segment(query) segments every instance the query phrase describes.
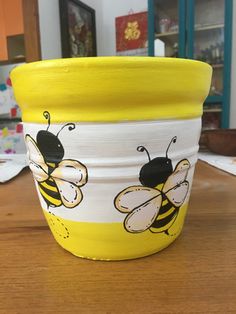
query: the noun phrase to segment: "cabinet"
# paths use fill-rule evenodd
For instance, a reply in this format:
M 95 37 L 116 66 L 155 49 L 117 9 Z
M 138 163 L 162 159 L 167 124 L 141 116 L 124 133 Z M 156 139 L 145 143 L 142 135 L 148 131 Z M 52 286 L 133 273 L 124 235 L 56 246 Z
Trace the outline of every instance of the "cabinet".
M 38 5 L 38 0 L 0 0 L 0 153 L 11 153 L 20 152 L 19 147 L 22 143 L 21 135 L 22 131 L 22 126 L 19 124 L 21 120 L 19 111 L 13 93 L 10 80 L 8 79 L 10 70 L 22 62 L 27 62 L 36 61 L 41 59 L 41 54 L 39 28 Z
M 155 55 L 155 42 L 160 41 L 164 44 L 164 57 L 177 57 L 200 60 L 209 63 L 213 68 L 213 75 L 211 87 L 209 95 L 204 104 L 203 125 L 203 129 L 216 128 L 220 127 L 229 128 L 230 102 L 231 49 L 232 33 L 232 12 L 233 0 L 149 0 L 148 3 L 148 48 L 150 57 Z
M 12 60 L 15 62 L 19 59 L 21 59 L 21 61 L 25 61 L 25 56 L 24 37 L 23 33 L 24 33 L 23 19 L 22 0 L 10 0 L 12 1 L 4 0 L 0 0 L 0 20 L 1 18 L 0 27 L 0 42 L 1 46 L 0 53 L 0 61 L 3 62 L 5 61 L 6 63 Z
M 0 0 L 0 66 L 3 65 L 24 62 L 29 62 L 41 60 L 40 36 L 39 31 L 38 1 L 39 0 Z

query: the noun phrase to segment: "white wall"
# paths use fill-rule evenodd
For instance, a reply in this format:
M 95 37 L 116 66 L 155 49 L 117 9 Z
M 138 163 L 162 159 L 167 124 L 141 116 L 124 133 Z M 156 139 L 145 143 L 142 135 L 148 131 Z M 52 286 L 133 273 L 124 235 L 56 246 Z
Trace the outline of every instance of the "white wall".
M 97 46 L 97 52 L 99 56 L 116 55 L 115 42 L 115 17 L 128 14 L 131 9 L 135 13 L 147 10 L 147 0 L 83 0 L 84 3 L 96 10 L 96 24 Z M 59 4 L 59 0 L 38 0 L 39 6 L 39 13 L 40 31 L 41 41 L 42 59 L 46 59 L 61 58 L 61 46 L 60 27 Z
M 232 56 L 231 75 L 231 99 L 230 118 L 230 127 L 232 128 L 236 128 L 236 83 L 236 1 L 233 1 L 233 33 L 232 40 L 233 38 L 232 47 Z
M 38 0 L 39 12 L 40 33 L 41 41 L 41 45 L 42 59 L 50 59 L 61 58 L 61 38 L 60 29 L 59 6 L 59 0 Z

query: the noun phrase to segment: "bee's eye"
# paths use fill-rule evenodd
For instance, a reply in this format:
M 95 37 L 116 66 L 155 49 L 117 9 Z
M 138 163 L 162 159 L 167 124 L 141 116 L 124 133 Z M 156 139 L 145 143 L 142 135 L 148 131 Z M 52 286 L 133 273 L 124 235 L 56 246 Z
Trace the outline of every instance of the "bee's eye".
M 61 147 L 61 145 L 59 144 L 56 146 Z

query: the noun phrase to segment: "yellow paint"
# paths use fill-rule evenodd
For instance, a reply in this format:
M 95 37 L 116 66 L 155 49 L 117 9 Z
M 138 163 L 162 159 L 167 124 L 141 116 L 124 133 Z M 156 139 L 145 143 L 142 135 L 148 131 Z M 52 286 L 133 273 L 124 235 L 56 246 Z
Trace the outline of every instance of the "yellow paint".
M 176 217 L 177 216 L 174 216 L 169 223 L 168 222 L 165 226 L 156 228 L 154 227 L 149 229 L 154 233 L 158 233 L 162 232 L 161 233 L 166 231 L 168 228 L 168 233 L 171 228 L 173 223 L 173 225 L 174 225 Z M 170 233 L 171 235 L 171 232 Z
M 157 185 L 156 188 L 157 190 L 162 191 L 163 185 L 164 187 L 164 183 L 161 183 Z
M 55 163 L 47 163 L 47 165 L 53 168 L 57 167 L 56 166 Z
M 40 184 L 47 189 L 55 192 L 58 192 L 57 188 L 49 185 L 45 182 L 41 182 Z
M 162 201 L 162 206 L 165 205 L 169 202 L 168 199 L 164 199 L 166 200 Z
M 77 256 L 93 259 L 112 260 L 118 260 L 136 258 L 152 254 L 161 250 L 168 246 L 177 238 L 181 231 L 183 224 L 187 208 L 185 204 L 180 210 L 176 220 L 173 225 L 169 230 L 170 235 L 169 236 L 163 233 L 153 233 L 148 230 L 144 232 L 134 234 L 126 231 L 122 223 L 101 223 L 79 222 L 63 219 L 44 211 L 44 213 L 52 232 L 57 242 L 65 249 Z
M 175 207 L 171 207 L 169 211 L 168 209 L 168 211 L 164 213 L 159 215 L 158 218 L 158 220 L 163 219 L 170 215 L 176 210 Z M 163 205 L 164 201 L 162 204 L 162 206 L 166 204 L 164 204 Z
M 62 204 L 61 200 L 56 199 L 52 197 L 43 191 L 40 187 L 39 185 L 39 190 L 42 196 L 46 198 L 50 203 L 55 205 L 56 206 L 60 206 Z
M 141 35 L 141 31 L 139 29 L 139 25 L 137 21 L 133 21 L 135 22 L 128 22 L 127 27 L 124 32 L 124 37 L 125 39 L 130 41 L 131 40 L 135 40 L 139 39 L 140 35 Z
M 180 119 L 200 117 L 202 113 L 202 105 L 208 93 L 210 85 L 212 70 L 210 66 L 202 62 L 183 59 L 147 57 L 98 57 L 94 58 L 76 58 L 41 61 L 20 66 L 14 69 L 11 74 L 16 99 L 22 109 L 24 122 L 33 122 L 48 123 L 42 114 L 46 109 L 51 113 L 52 123 L 77 121 L 86 122 L 107 122 L 133 120 Z
M 5 126 L 2 130 L 2 137 L 7 137 L 9 134 L 8 128 L 6 127 Z

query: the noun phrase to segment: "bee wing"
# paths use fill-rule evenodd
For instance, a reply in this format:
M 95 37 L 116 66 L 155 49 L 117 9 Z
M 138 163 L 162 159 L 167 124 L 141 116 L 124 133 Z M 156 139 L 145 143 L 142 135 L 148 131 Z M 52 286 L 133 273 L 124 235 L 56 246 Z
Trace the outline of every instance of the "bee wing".
M 123 213 L 128 213 L 132 211 L 135 208 L 146 202 L 156 196 L 160 194 L 159 190 L 146 187 L 142 186 L 131 186 L 120 192 L 116 197 L 114 201 L 115 207 L 120 211 Z
M 176 166 L 174 172 L 170 175 L 166 181 L 162 190 L 165 193 L 184 182 L 186 179 L 190 165 L 189 161 L 186 159 L 182 159 Z
M 37 146 L 37 144 L 31 136 L 28 133 L 25 138 L 26 145 L 28 149 L 29 166 L 33 174 L 35 179 L 40 182 L 44 181 L 49 178 L 48 177 L 48 167 L 45 162 L 44 158 L 39 149 Z
M 65 181 L 57 178 L 54 178 L 55 181 L 57 185 L 60 195 L 63 205 L 68 208 L 73 208 L 79 204 L 82 200 L 83 196 L 81 191 L 79 187 L 74 184 L 70 182 Z
M 132 212 L 128 214 L 124 222 L 125 227 L 127 231 L 134 233 L 137 233 L 142 232 L 148 229 L 152 224 L 155 220 L 159 212 L 162 202 L 162 198 L 161 193 L 157 196 L 149 200 L 133 210 Z
M 45 163 L 43 156 L 40 151 L 38 147 L 37 148 L 37 144 L 32 137 L 28 134 L 25 136 L 25 140 L 28 150 L 28 156 L 30 160 L 38 164 L 42 164 Z
M 183 204 L 187 195 L 189 189 L 189 185 L 188 181 L 185 181 L 183 182 L 171 189 L 165 194 L 169 200 L 174 206 L 179 207 Z
M 57 168 L 52 172 L 51 176 L 56 179 L 56 178 L 65 180 L 72 183 L 78 186 L 83 186 L 87 181 L 88 176 L 86 167 L 81 163 L 75 160 L 65 159 L 59 163 L 59 164 Z

